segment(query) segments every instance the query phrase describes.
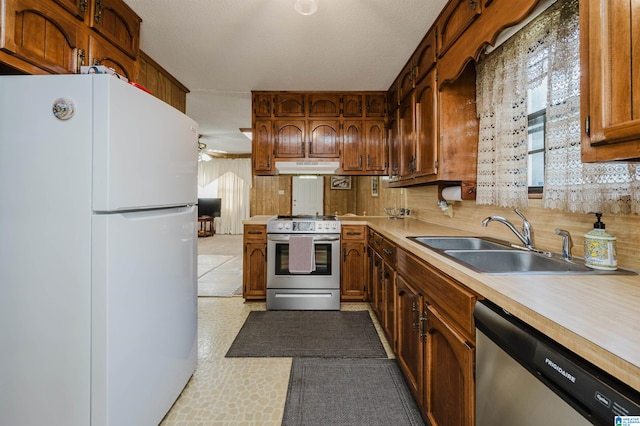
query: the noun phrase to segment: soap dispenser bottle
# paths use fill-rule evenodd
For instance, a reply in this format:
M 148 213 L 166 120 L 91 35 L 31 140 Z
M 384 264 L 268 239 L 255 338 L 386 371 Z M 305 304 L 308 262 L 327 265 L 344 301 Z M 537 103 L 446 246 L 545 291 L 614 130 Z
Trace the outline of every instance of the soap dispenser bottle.
M 617 269 L 616 245 L 616 238 L 605 230 L 605 224 L 601 221 L 602 213 L 592 213 L 589 214 L 595 214 L 597 219 L 592 230 L 584 235 L 584 242 L 585 262 L 588 267 L 601 270 L 613 270 Z

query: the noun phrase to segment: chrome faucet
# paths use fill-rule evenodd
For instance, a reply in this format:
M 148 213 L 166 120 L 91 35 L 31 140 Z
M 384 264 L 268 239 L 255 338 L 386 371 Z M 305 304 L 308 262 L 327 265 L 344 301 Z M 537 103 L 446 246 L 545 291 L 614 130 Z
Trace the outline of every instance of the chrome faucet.
M 533 243 L 533 229 L 531 224 L 521 212 L 517 209 L 514 209 L 515 213 L 522 218 L 523 222 L 522 228 L 522 232 L 518 231 L 514 225 L 509 221 L 503 217 L 499 216 L 490 216 L 486 218 L 482 221 L 482 226 L 486 227 L 490 221 L 496 221 L 502 223 L 508 227 L 520 240 L 526 248 L 534 250 Z
M 567 260 L 571 260 L 571 249 L 573 246 L 572 239 L 569 232 L 565 230 L 558 228 L 555 229 L 555 234 L 562 236 L 562 255 L 563 259 Z

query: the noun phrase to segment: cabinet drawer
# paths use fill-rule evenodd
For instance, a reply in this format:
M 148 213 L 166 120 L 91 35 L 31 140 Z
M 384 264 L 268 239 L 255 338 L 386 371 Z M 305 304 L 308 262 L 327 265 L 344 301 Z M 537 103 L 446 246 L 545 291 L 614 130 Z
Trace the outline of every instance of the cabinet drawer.
M 369 236 L 370 240 L 369 243 L 376 252 L 381 255 L 382 251 L 382 249 L 383 237 L 378 233 L 374 231 L 370 231 L 373 233 Z
M 396 264 L 396 245 L 387 240 L 383 239 L 382 244 L 381 254 L 383 259 L 389 264 L 394 265 Z
M 341 240 L 365 240 L 366 238 L 365 226 L 353 225 L 341 225 Z
M 244 239 L 245 243 L 250 242 L 264 243 L 267 241 L 266 226 L 264 225 L 244 225 Z
M 423 293 L 426 303 L 434 306 L 441 315 L 451 321 L 452 325 L 457 329 L 471 342 L 475 342 L 475 330 L 473 322 L 473 309 L 477 299 L 476 295 L 448 276 L 403 250 L 398 250 L 397 257 L 397 271 L 409 282 L 420 289 Z

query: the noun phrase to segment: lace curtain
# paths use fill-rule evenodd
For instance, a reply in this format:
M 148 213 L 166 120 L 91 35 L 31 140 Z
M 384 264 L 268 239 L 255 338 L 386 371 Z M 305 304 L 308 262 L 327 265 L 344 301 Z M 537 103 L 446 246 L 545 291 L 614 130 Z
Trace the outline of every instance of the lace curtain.
M 242 220 L 249 218 L 250 206 L 249 196 L 252 180 L 250 159 L 223 159 L 215 158 L 208 162 L 199 162 L 198 185 L 203 188 L 217 181 L 217 187 L 215 192 L 221 200 L 221 217 L 215 219 L 215 225 L 216 233 L 223 234 L 243 234 Z
M 581 213 L 600 211 L 604 213 L 640 213 L 640 172 L 633 163 L 580 163 L 580 72 L 578 0 L 559 0 L 556 4 L 549 8 L 477 65 L 477 104 L 480 127 L 478 154 L 478 182 L 477 203 L 507 207 L 526 207 L 528 202 L 527 171 L 527 91 L 547 82 L 545 170 L 545 180 L 543 192 L 543 207 Z

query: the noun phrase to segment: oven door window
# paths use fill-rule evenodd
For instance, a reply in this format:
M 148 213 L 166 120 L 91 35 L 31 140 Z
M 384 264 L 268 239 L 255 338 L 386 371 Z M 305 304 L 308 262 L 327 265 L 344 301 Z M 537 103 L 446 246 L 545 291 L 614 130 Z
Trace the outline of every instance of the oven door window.
M 315 253 L 315 258 L 316 270 L 308 274 L 302 274 L 305 275 L 332 275 L 332 261 L 331 263 L 332 245 L 329 243 L 314 243 Z M 275 257 L 275 275 L 298 275 L 289 272 L 289 244 L 278 243 L 276 244 Z

